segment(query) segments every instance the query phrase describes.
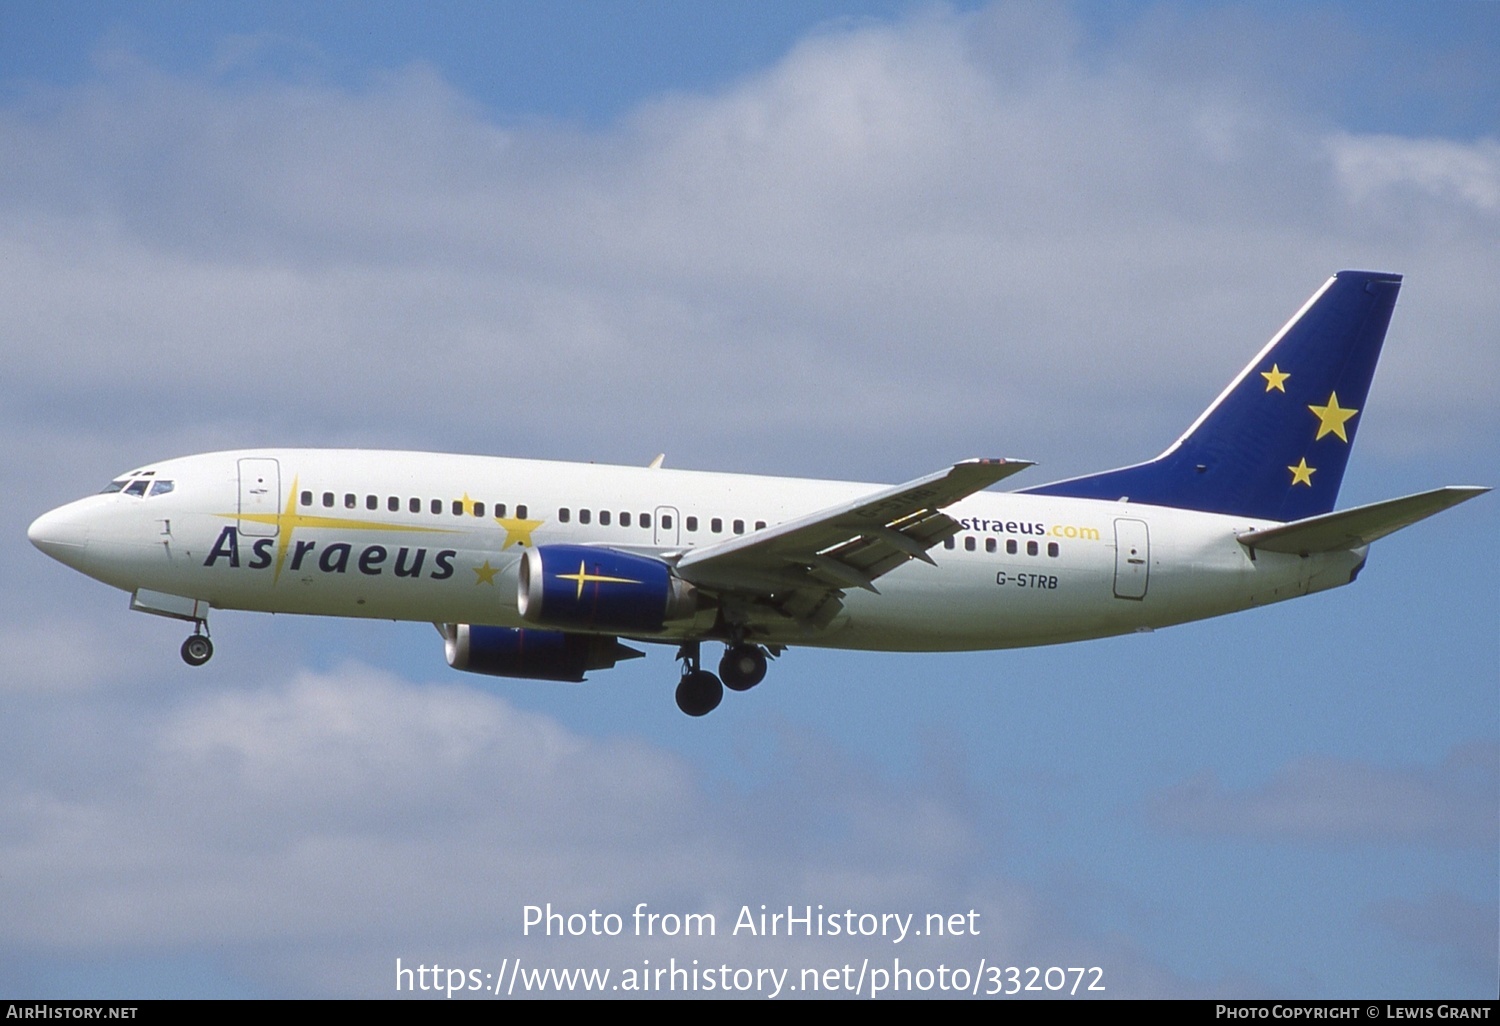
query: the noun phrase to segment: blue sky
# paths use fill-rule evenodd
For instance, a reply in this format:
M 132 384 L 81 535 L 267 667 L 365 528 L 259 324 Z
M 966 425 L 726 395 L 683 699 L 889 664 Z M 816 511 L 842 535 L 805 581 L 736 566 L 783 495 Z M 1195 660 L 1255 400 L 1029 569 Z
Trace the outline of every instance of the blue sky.
M 209 668 L 182 667 L 177 625 L 127 612 L 125 598 L 50 563 L 23 540 L 29 519 L 148 459 L 250 445 L 361 445 L 639 463 L 664 450 L 672 466 L 894 482 L 974 454 L 1037 459 L 1022 485 L 1133 461 L 1160 451 L 1333 270 L 1367 266 L 1407 275 L 1341 498 L 1346 506 L 1449 483 L 1495 484 L 1500 331 L 1500 13 L 1494 5 L 466 4 L 427 6 L 8 3 L 0 12 L 0 390 L 10 488 L 0 503 L 0 713 L 6 826 L 0 834 L 0 995 L 13 996 L 390 996 L 395 961 L 491 967 L 504 957 L 621 967 L 674 955 L 803 968 L 892 955 L 872 942 L 541 942 L 519 934 L 521 906 L 733 912 L 746 903 L 983 913 L 984 933 L 909 954 L 923 964 L 1100 965 L 1115 996 L 1487 997 L 1495 993 L 1500 729 L 1492 496 L 1379 543 L 1357 586 L 1210 623 L 1062 648 L 946 657 L 791 651 L 763 686 L 692 722 L 671 705 L 674 666 L 660 653 L 573 687 L 467 678 L 446 669 L 432 627 L 220 614 Z

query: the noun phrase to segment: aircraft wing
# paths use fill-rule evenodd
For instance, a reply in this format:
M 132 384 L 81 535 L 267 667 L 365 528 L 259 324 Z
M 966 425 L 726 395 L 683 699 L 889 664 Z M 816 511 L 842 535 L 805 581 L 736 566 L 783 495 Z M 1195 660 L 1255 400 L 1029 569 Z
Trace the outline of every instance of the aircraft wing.
M 784 613 L 817 626 L 827 623 L 840 608 L 836 600 L 846 588 L 857 587 L 876 592 L 875 579 L 914 558 L 931 563 L 927 550 L 959 532 L 959 524 L 941 509 L 1032 465 L 1028 460 L 974 459 L 908 482 L 768 528 L 687 552 L 677 563 L 677 575 L 697 586 L 714 591 L 771 599 Z
M 1250 548 L 1283 553 L 1304 554 L 1353 548 L 1364 545 L 1490 490 L 1480 486 L 1448 486 L 1430 491 L 1307 518 L 1269 528 L 1246 532 L 1237 537 L 1240 542 Z

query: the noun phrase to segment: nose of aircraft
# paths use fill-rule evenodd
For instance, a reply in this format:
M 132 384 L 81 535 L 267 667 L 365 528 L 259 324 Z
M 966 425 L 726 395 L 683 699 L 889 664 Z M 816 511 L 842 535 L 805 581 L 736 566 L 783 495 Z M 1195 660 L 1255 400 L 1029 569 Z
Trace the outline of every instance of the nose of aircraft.
M 75 503 L 52 510 L 44 514 L 31 523 L 27 532 L 29 540 L 44 553 L 65 563 L 70 563 L 82 554 L 88 542 L 88 524 Z

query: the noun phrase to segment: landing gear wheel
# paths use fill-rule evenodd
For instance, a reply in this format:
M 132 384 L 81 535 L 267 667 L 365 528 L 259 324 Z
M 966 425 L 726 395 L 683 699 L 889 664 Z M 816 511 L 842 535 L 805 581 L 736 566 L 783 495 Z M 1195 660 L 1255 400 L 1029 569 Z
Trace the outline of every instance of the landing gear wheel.
M 719 679 L 708 671 L 696 670 L 684 674 L 676 690 L 676 701 L 681 711 L 690 716 L 700 717 L 714 710 L 721 702 L 723 695 L 723 687 Z
M 209 661 L 213 654 L 213 646 L 211 641 L 206 635 L 196 634 L 187 638 L 181 646 L 181 658 L 190 666 L 200 666 Z
M 736 691 L 746 691 L 760 683 L 765 678 L 767 671 L 767 657 L 764 649 L 757 645 L 735 645 L 727 648 L 719 666 L 719 670 L 724 686 Z

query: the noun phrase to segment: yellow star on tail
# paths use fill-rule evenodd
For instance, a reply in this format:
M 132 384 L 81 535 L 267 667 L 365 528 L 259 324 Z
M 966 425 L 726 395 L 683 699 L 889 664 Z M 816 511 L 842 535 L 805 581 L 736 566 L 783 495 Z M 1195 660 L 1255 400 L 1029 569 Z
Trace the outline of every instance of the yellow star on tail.
M 1311 476 L 1318 468 L 1308 467 L 1305 457 L 1300 460 L 1298 465 L 1286 467 L 1292 474 L 1292 486 L 1301 484 L 1311 487 Z
M 1358 413 L 1357 409 L 1339 408 L 1336 392 L 1331 392 L 1328 402 L 1325 406 L 1310 405 L 1308 408 L 1319 418 L 1320 424 L 1315 441 L 1331 433 L 1347 443 L 1348 439 L 1345 429 L 1345 423 Z
M 1273 362 L 1273 367 L 1268 372 L 1261 372 L 1261 376 L 1267 380 L 1266 391 L 1276 390 L 1286 393 L 1284 383 L 1291 375 L 1286 372 L 1279 371 L 1279 366 Z

